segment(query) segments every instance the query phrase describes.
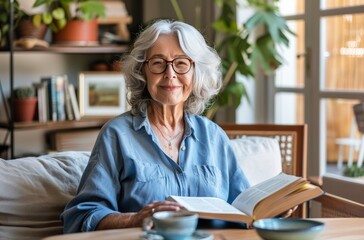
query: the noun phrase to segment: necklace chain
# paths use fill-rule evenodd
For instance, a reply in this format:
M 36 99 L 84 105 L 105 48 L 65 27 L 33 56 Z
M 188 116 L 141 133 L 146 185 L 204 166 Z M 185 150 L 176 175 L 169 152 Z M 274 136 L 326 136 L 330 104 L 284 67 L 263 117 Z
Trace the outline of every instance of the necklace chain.
M 161 134 L 164 139 L 168 142 L 168 145 L 169 149 L 172 149 L 172 141 L 176 139 L 182 132 L 182 130 L 181 130 L 173 136 L 168 139 L 163 133 L 159 127 L 153 122 L 156 127 Z

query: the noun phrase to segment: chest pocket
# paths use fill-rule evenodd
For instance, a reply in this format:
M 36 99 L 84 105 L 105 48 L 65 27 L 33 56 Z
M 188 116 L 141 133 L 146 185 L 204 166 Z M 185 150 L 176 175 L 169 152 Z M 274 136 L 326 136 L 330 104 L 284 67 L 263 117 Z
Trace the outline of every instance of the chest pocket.
M 200 196 L 221 197 L 221 193 L 220 189 L 222 189 L 222 176 L 221 171 L 217 168 L 213 166 L 207 165 L 200 165 L 202 166 L 195 165 L 193 168 L 193 173 L 196 179 L 198 184 L 197 183 L 196 196 Z
M 136 182 L 147 183 L 147 182 L 156 181 L 161 179 L 164 178 L 164 175 L 162 171 L 161 170 L 159 165 L 154 163 L 142 162 L 134 161 L 135 166 L 136 176 L 135 175 Z

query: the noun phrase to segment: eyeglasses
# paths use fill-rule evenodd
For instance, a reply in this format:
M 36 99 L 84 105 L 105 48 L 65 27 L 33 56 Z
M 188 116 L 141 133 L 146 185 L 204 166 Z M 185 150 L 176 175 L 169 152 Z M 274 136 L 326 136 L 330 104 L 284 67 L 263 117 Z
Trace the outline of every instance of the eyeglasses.
M 190 70 L 193 63 L 193 60 L 192 60 L 188 58 L 176 58 L 171 61 L 168 61 L 162 58 L 156 57 L 149 59 L 145 61 L 150 71 L 155 74 L 160 74 L 165 72 L 168 64 L 172 64 L 172 67 L 174 71 L 178 74 L 186 74 Z

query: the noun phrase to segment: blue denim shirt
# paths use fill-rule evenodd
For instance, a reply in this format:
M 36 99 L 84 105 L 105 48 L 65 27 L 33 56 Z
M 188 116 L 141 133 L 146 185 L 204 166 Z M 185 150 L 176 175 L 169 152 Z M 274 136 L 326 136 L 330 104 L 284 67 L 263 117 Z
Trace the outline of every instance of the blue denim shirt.
M 154 201 L 164 201 L 169 195 L 190 196 L 208 196 L 221 198 L 231 203 L 238 194 L 248 188 L 249 184 L 245 176 L 239 167 L 232 149 L 229 144 L 229 140 L 224 131 L 216 124 L 204 117 L 185 113 L 185 133 L 180 147 L 178 164 L 168 157 L 159 146 L 157 137 L 153 131 L 145 112 L 138 116 L 132 116 L 128 111 L 108 122 L 101 130 L 95 144 L 88 164 L 82 177 L 77 194 L 69 203 L 61 216 L 64 223 L 64 232 L 93 231 L 104 217 L 111 213 L 128 212 L 137 212 L 144 206 Z

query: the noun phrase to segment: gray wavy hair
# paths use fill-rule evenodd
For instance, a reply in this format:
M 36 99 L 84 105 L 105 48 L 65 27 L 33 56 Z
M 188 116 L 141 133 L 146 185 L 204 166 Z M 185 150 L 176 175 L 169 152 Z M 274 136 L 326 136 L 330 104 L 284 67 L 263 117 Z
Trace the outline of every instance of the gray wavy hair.
M 176 34 L 178 38 L 179 44 L 184 53 L 194 61 L 194 70 L 193 89 L 184 106 L 184 110 L 193 114 L 202 114 L 209 102 L 219 91 L 222 85 L 220 65 L 221 65 L 221 60 L 215 49 L 209 47 L 200 32 L 190 25 L 179 21 L 163 20 L 158 20 L 141 32 L 138 37 L 130 54 L 125 57 L 123 61 L 123 71 L 125 76 L 128 93 L 127 100 L 131 107 L 131 113 L 135 115 L 145 111 L 152 98 L 147 89 L 146 79 L 143 70 L 143 66 L 147 56 L 147 52 L 153 45 L 161 34 Z

